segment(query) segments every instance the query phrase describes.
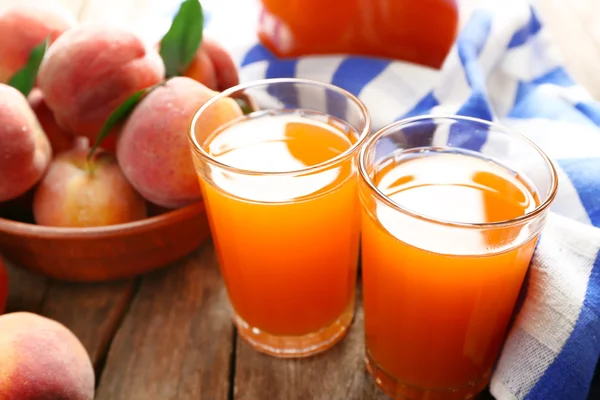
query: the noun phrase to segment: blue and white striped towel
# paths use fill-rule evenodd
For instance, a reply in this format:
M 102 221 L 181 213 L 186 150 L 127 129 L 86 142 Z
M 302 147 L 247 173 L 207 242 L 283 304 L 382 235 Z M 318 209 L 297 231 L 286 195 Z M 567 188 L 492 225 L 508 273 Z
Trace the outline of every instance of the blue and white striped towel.
M 526 2 L 491 2 L 476 8 L 462 28 L 458 38 L 441 71 L 437 71 L 401 62 L 345 56 L 313 57 L 281 61 L 259 45 L 256 36 L 257 0 L 201 0 L 209 16 L 206 34 L 219 40 L 239 61 L 242 81 L 280 77 L 300 77 L 333 83 L 359 96 L 370 110 L 376 128 L 403 117 L 429 113 L 455 113 L 497 121 L 526 135 L 543 148 L 556 163 L 559 171 L 559 191 L 548 222 L 536 251 L 524 293 L 524 298 L 492 378 L 491 392 L 499 400 L 522 399 L 561 400 L 586 399 L 600 350 L 600 105 L 565 72 L 534 9 Z

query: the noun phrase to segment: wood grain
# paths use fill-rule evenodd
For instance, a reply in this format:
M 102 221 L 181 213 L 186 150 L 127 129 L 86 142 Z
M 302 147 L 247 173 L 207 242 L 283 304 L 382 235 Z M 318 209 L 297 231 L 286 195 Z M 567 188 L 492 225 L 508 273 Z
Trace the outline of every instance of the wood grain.
M 204 245 L 193 254 L 163 270 L 153 273 L 144 278 L 138 293 L 111 347 L 98 390 L 97 400 L 143 400 L 154 399 L 201 400 L 224 400 L 228 397 L 233 335 L 230 310 L 225 291 L 217 266 L 213 246 L 209 243 Z
M 319 355 L 303 359 L 279 359 L 264 355 L 255 351 L 239 337 L 237 341 L 234 400 L 261 400 L 265 399 L 294 400 L 390 400 L 378 390 L 364 369 L 364 337 L 362 303 L 359 295 L 356 314 L 347 336 L 333 348 Z
M 134 280 L 128 280 L 119 282 L 96 284 L 79 284 L 60 282 L 51 282 L 41 310 L 41 314 L 64 324 L 77 336 L 87 350 L 94 365 L 97 369 L 108 351 L 108 347 L 131 300 L 134 292 Z
M 376 386 L 364 368 L 364 318 L 360 286 L 359 281 L 356 313 L 354 321 L 346 337 L 329 351 L 313 357 L 295 360 L 274 358 L 258 353 L 238 336 L 236 351 L 236 362 L 233 400 L 261 400 L 266 399 L 293 400 L 390 400 Z M 488 390 L 478 396 L 476 400 L 495 400 Z
M 9 282 L 9 293 L 6 313 L 10 312 L 25 311 L 37 313 L 40 311 L 48 286 L 48 281 L 46 277 L 32 272 L 14 264 L 8 260 L 4 259 L 8 272 Z

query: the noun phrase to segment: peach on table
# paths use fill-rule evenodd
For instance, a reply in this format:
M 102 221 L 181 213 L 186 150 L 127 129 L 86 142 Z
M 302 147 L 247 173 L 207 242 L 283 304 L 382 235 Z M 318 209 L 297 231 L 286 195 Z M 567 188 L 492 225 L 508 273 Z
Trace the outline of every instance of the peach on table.
M 17 312 L 0 316 L 0 360 L 0 398 L 15 399 L 58 398 L 68 400 L 94 400 L 95 380 L 94 370 L 87 352 L 75 335 L 60 323 L 38 315 L 24 312 Z

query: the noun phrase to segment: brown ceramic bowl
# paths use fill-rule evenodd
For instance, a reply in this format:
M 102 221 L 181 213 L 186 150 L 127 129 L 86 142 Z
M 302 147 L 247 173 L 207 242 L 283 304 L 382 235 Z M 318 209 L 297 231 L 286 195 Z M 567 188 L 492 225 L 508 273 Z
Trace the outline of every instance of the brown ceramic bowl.
M 200 202 L 183 208 L 166 212 L 135 222 L 110 226 L 87 228 L 65 228 L 41 226 L 6 218 L 0 218 L 0 254 L 9 260 L 29 269 L 60 280 L 84 282 L 105 281 L 132 277 L 164 266 L 190 253 L 208 237 L 209 233 L 204 204 Z

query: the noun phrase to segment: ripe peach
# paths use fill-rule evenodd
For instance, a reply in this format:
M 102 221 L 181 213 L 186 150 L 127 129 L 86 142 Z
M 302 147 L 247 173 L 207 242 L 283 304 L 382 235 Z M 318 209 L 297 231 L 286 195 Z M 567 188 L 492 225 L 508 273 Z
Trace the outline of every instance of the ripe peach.
M 140 102 L 125 124 L 117 141 L 117 158 L 125 175 L 132 184 L 148 201 L 170 209 L 188 205 L 201 199 L 201 193 L 190 150 L 188 136 L 191 121 L 196 111 L 209 99 L 218 93 L 187 77 L 176 77 L 167 81 L 165 85 L 157 87 Z M 241 110 L 233 100 L 223 99 L 232 101 L 213 109 L 213 115 L 206 117 L 206 128 L 216 128 L 221 124 L 242 115 Z
M 72 400 L 93 400 L 94 394 L 95 377 L 93 367 L 85 348 L 74 334 L 60 323 L 32 313 L 20 312 L 6 314 L 0 317 L 0 360 L 0 399 L 49 399 Z
M 196 53 L 192 61 L 184 74 L 184 76 L 191 78 L 204 85 L 211 90 L 218 90 L 219 85 L 217 79 L 215 68 L 213 63 L 207 52 L 200 47 Z
M 230 54 L 217 42 L 209 38 L 204 38 L 192 62 L 189 66 L 184 75 L 193 79 L 205 85 L 210 89 L 218 91 L 222 91 L 238 84 L 239 80 L 238 72 L 235 64 Z
M 53 113 L 48 107 L 45 101 L 44 96 L 39 88 L 34 88 L 28 96 L 28 100 L 50 142 L 54 155 L 71 149 L 74 145 L 77 136 L 61 128 L 56 121 Z M 102 141 L 101 147 L 105 150 L 109 151 L 113 153 L 116 151 L 116 135 L 119 128 L 117 127 L 113 132 Z
M 16 198 L 23 194 L 38 182 L 46 170 L 52 155 L 50 144 L 27 100 L 19 91 L 5 84 L 0 84 L 0 202 Z
M 54 154 L 57 154 L 72 148 L 75 138 L 75 136 L 70 133 L 63 130 L 58 125 L 51 110 L 47 106 L 44 100 L 44 96 L 40 89 L 34 88 L 28 97 L 29 104 L 35 113 L 40 124 L 48 138 Z
M 8 276 L 6 268 L 3 263 L 2 259 L 0 259 L 0 314 L 4 313 L 8 296 Z
M 33 212 L 36 223 L 41 225 L 71 227 L 85 227 L 111 225 L 138 220 L 146 217 L 146 202 L 133 188 L 123 175 L 113 154 L 100 150 L 96 151 L 92 159 L 88 161 L 89 144 L 86 138 L 79 138 L 76 147 L 60 154 L 52 161 L 47 173 L 36 189 L 33 202 Z
M 52 43 L 63 33 L 75 25 L 76 21 L 74 16 L 65 8 L 56 3 L 43 2 L 42 4 L 32 5 L 19 5 L 8 8 L 0 15 L 0 38 L 4 38 L 0 42 L 0 83 L 7 83 L 15 73 L 25 66 L 33 48 L 42 43 L 48 36 Z
M 87 136 L 93 143 L 110 114 L 126 99 L 135 92 L 158 83 L 164 79 L 165 69 L 161 58 L 155 50 L 146 48 L 143 42 L 133 33 L 125 29 L 110 25 L 91 24 L 72 29 L 63 34 L 49 49 L 40 67 L 38 79 L 39 86 L 44 94 L 47 105 L 53 112 L 60 127 L 79 136 Z

